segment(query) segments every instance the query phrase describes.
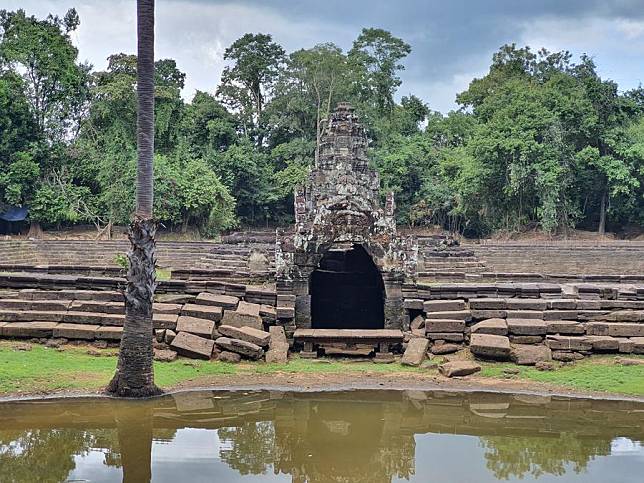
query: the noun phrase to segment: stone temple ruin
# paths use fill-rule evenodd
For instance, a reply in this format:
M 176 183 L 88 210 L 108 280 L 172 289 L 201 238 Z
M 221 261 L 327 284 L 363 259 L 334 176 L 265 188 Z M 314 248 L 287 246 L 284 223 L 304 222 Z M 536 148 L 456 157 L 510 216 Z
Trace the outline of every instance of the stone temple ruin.
M 306 184 L 295 195 L 295 230 L 291 233 L 278 232 L 276 247 L 276 278 L 278 295 L 291 293 L 295 298 L 295 326 L 299 328 L 328 329 L 402 329 L 404 324 L 402 285 L 406 278 L 414 276 L 418 249 L 412 237 L 399 237 L 396 229 L 393 193 L 388 194 L 384 208 L 380 200 L 380 181 L 377 173 L 369 164 L 366 154 L 368 138 L 353 109 L 347 103 L 341 103 L 331 115 L 323 137 L 318 158 L 309 175 Z
M 327 121 L 319 152 L 305 185 L 295 195 L 295 225 L 289 229 L 263 230 L 225 235 L 220 242 L 157 242 L 158 265 L 171 272 L 171 279 L 159 281 L 153 310 L 157 349 L 186 356 L 233 361 L 246 358 L 286 363 L 288 354 L 298 350 L 302 358 L 327 354 L 374 356 L 374 361 L 389 362 L 399 353 L 403 364 L 419 365 L 428 354 L 449 354 L 468 349 L 476 358 L 514 361 L 532 365 L 549 360 L 572 361 L 596 352 L 644 354 L 644 243 L 619 241 L 513 242 L 478 241 L 455 244 L 447 234 L 399 234 L 395 223 L 393 195 L 389 194 L 382 203 L 378 174 L 368 163 L 366 133 L 349 104 L 341 103 Z M 117 344 L 122 334 L 124 272 L 115 259 L 127 251 L 128 241 L 0 240 L 0 337 L 29 339 L 51 344 L 78 338 L 101 345 Z M 474 368 L 447 367 L 448 374 L 462 374 Z

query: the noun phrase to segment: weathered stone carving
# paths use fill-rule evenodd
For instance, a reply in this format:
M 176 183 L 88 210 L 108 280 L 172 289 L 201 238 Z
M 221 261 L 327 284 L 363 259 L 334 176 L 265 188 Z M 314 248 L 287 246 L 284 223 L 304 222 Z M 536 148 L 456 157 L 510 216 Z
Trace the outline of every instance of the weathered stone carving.
M 401 286 L 406 277 L 414 277 L 418 250 L 414 238 L 397 236 L 394 213 L 395 207 L 393 193 L 388 193 L 384 209 L 381 202 L 379 175 L 368 163 L 366 133 L 352 107 L 347 103 L 340 103 L 327 121 L 327 127 L 321 141 L 319 156 L 308 177 L 306 184 L 295 193 L 295 229 L 293 233 L 278 232 L 276 248 L 276 272 L 278 292 L 296 294 L 296 326 L 311 327 L 311 291 L 309 286 L 312 274 L 319 266 L 322 259 L 330 250 L 347 249 L 358 246 L 363 248 L 372 259 L 382 278 L 384 286 L 384 327 L 389 328 L 402 328 L 404 315 Z

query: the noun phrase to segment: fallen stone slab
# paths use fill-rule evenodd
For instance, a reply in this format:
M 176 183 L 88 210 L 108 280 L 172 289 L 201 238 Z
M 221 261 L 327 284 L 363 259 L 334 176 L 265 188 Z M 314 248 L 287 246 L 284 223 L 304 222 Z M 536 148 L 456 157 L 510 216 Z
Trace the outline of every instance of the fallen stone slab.
M 410 330 L 422 330 L 425 326 L 425 318 L 421 315 L 417 315 L 410 323 Z
M 199 305 L 192 303 L 190 304 L 185 304 L 182 309 L 181 315 L 185 316 L 189 316 L 202 319 L 207 319 L 216 322 L 220 321 L 222 318 L 222 307 L 213 306 Z
M 510 359 L 518 365 L 535 365 L 541 362 L 547 362 L 552 360 L 552 353 L 551 349 L 544 345 L 519 345 L 511 347 Z
M 192 302 L 195 298 L 195 296 L 190 294 L 157 294 L 155 297 L 155 301 L 161 303 L 180 304 L 184 304 Z
M 270 342 L 270 346 L 273 346 L 275 344 L 284 344 L 288 345 L 288 341 L 285 332 L 284 327 L 280 326 L 269 326 Z
M 263 330 L 263 322 L 261 316 L 230 310 L 225 310 L 220 324 L 237 327 L 250 327 L 259 330 Z
M 236 310 L 238 313 L 243 314 L 259 316 L 261 308 L 261 305 L 256 303 L 251 303 L 244 301 L 240 301 Z
M 463 311 L 467 308 L 464 300 L 430 300 L 424 302 L 423 307 L 424 312 L 435 312 L 458 311 Z
M 213 335 L 216 329 L 216 325 L 214 321 L 210 320 L 188 316 L 180 316 L 177 321 L 175 332 L 186 332 L 207 338 L 213 338 Z
M 464 320 L 442 319 L 427 319 L 425 323 L 425 331 L 428 333 L 432 333 L 453 332 L 460 333 L 464 332 L 466 326 Z
M 546 339 L 546 343 L 549 348 L 554 351 L 588 351 L 592 350 L 592 343 L 585 337 L 563 336 L 557 336 L 549 335 Z
M 546 335 L 547 328 L 544 321 L 535 319 L 512 319 L 508 318 L 507 323 L 509 333 L 515 335 Z
M 485 334 L 475 333 L 477 334 L 472 334 L 469 347 L 471 353 L 479 357 L 500 360 L 506 360 L 509 358 L 511 349 L 509 339 L 505 336 Z
M 438 366 L 439 371 L 443 376 L 448 377 L 462 377 L 473 374 L 481 370 L 481 366 L 475 362 L 467 361 L 450 361 L 442 364 Z
M 627 366 L 644 365 L 644 359 L 637 359 L 621 358 L 617 358 L 615 361 L 616 364 Z
M 217 360 L 221 362 L 232 363 L 239 363 L 241 360 L 241 355 L 237 353 L 233 352 L 225 351 L 223 351 L 218 354 Z
M 547 334 L 574 335 L 583 335 L 585 332 L 585 328 L 581 323 L 574 321 L 556 320 L 558 321 L 550 321 L 546 322 L 546 328 Z
M 194 302 L 196 304 L 205 305 L 216 306 L 220 307 L 224 309 L 236 309 L 239 302 L 239 298 L 234 296 L 229 295 L 217 294 L 206 292 L 201 292 L 196 298 Z
M 435 355 L 441 355 L 450 354 L 458 351 L 462 348 L 460 345 L 445 343 L 440 344 L 435 344 L 431 346 L 430 352 Z
M 181 311 L 183 306 L 182 304 L 160 303 L 153 303 L 153 313 L 162 314 L 179 314 Z
M 402 365 L 419 367 L 427 356 L 427 352 L 429 345 L 429 340 L 422 338 L 412 338 L 409 342 L 401 360 Z
M 57 325 L 57 322 L 10 322 L 0 326 L 0 335 L 5 337 L 28 338 L 38 338 L 51 337 L 55 326 Z
M 426 333 L 427 337 L 432 341 L 438 341 L 459 342 L 463 342 L 465 338 L 464 333 L 456 332 L 441 332 L 437 333 Z
M 171 350 L 165 349 L 154 349 L 154 354 L 153 356 L 154 360 L 161 362 L 171 362 L 177 359 L 177 352 Z
M 270 333 L 249 327 L 236 327 L 221 324 L 218 328 L 218 332 L 223 336 L 233 339 L 237 339 L 247 341 L 262 347 L 268 346 L 271 339 Z
M 176 336 L 176 332 L 175 331 L 170 329 L 166 329 L 165 331 L 164 338 L 164 342 L 168 345 L 172 343 L 172 342 Z
M 494 335 L 504 336 L 508 334 L 508 328 L 506 320 L 499 318 L 491 318 L 479 322 L 475 324 L 471 327 L 471 333 L 485 334 Z
M 209 360 L 212 354 L 215 342 L 215 341 L 186 332 L 179 332 L 169 346 L 178 353 L 187 357 Z
M 403 302 L 403 308 L 409 310 L 423 310 L 423 306 L 424 302 L 422 299 L 418 299 L 406 298 Z
M 277 312 L 276 308 L 270 305 L 264 304 L 260 304 L 260 312 L 259 314 L 262 319 L 270 323 L 275 321 L 277 318 Z
M 260 359 L 264 353 L 262 347 L 249 342 L 237 339 L 232 339 L 228 337 L 220 337 L 215 342 L 222 350 L 236 353 L 254 360 Z
M 269 328 L 270 338 L 269 349 L 266 353 L 266 363 L 288 363 L 288 354 L 289 346 L 283 326 L 271 326 Z
M 121 340 L 123 331 L 123 327 L 113 326 L 101 326 L 96 329 L 94 337 L 95 339 L 108 340 Z

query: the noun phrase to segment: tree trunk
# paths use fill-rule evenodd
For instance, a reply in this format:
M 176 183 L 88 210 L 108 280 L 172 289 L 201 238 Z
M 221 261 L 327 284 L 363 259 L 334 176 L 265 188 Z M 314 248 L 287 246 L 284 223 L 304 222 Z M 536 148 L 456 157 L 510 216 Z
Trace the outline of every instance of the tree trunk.
M 604 235 L 606 227 L 606 203 L 607 193 L 605 190 L 602 196 L 600 206 L 600 217 L 598 231 L 599 235 Z
M 109 393 L 124 397 L 149 397 L 162 392 L 154 385 L 153 362 L 153 337 L 152 306 L 154 291 L 156 287 L 155 272 L 155 243 L 156 223 L 152 216 L 153 198 L 154 107 L 154 0 L 137 0 L 137 30 L 138 46 L 137 69 L 137 141 L 138 155 L 137 166 L 136 211 L 128 233 L 131 245 L 128 255 L 129 262 L 125 298 L 126 313 L 116 372 L 107 389 Z
M 33 221 L 30 223 L 29 230 L 27 235 L 27 239 L 28 238 L 40 239 L 43 235 L 43 231 L 41 226 L 39 222 Z

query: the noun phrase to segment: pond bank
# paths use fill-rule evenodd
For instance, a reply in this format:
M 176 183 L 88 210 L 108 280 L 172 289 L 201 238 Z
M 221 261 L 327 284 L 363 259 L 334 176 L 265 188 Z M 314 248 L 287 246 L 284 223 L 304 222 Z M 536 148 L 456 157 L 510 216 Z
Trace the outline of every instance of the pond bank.
M 542 372 L 533 368 L 504 363 L 482 363 L 482 373 L 464 378 L 449 379 L 440 375 L 433 365 L 410 369 L 399 364 L 375 364 L 368 362 L 293 359 L 289 364 L 242 363 L 236 365 L 225 363 L 182 359 L 169 363 L 155 363 L 156 381 L 167 392 L 195 389 L 266 389 L 296 391 L 367 389 L 477 391 L 524 393 L 608 399 L 623 399 L 644 401 L 644 365 L 625 366 L 615 363 L 616 356 L 595 356 L 573 364 L 562 366 L 553 371 Z M 5 341 L 0 343 L 0 399 L 32 398 L 76 396 L 97 396 L 109 380 L 116 365 L 116 349 L 99 350 L 88 346 L 65 346 L 63 350 L 46 348 L 40 345 Z M 644 357 L 633 357 L 644 361 Z

